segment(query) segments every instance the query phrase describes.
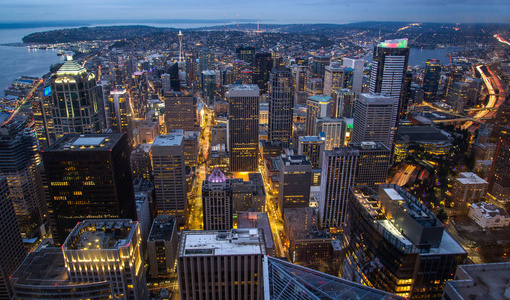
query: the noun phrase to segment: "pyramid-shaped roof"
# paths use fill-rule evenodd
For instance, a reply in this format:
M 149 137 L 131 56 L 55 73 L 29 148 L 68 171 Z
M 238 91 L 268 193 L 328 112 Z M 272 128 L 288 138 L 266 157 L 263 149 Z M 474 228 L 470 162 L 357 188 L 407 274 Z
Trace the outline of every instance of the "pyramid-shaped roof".
M 79 75 L 87 72 L 87 70 L 82 66 L 76 62 L 72 60 L 67 60 L 61 67 L 57 72 L 56 74 L 59 75 Z

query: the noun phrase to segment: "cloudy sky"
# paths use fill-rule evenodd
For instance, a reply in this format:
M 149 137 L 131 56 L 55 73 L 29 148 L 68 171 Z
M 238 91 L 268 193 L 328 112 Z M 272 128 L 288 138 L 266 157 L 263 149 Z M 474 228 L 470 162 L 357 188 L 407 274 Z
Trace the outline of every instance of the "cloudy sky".
M 137 20 L 190 19 L 258 19 L 267 23 L 344 23 L 360 21 L 407 21 L 430 22 L 495 22 L 510 23 L 510 0 L 253 0 L 249 1 L 241 0 L 103 0 L 0 0 L 0 23 L 36 21 L 101 20 Z

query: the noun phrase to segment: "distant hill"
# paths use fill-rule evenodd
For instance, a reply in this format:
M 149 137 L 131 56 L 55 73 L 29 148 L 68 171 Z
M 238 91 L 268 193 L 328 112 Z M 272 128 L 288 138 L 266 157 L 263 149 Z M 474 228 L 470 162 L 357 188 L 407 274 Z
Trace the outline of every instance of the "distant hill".
M 171 32 L 177 30 L 172 28 L 161 28 L 146 26 L 137 25 L 133 26 L 115 26 L 85 27 L 69 29 L 65 29 L 33 33 L 22 38 L 23 43 L 62 43 L 83 41 L 104 40 L 112 40 L 133 38 L 158 33 Z

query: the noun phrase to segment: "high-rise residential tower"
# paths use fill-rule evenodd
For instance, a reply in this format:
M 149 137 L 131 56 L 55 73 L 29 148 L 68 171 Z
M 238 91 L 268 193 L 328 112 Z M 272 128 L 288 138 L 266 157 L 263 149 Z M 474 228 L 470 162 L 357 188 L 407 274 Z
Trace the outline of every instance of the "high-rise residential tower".
M 133 184 L 129 158 L 131 150 L 126 134 L 91 134 L 85 135 L 67 134 L 43 152 L 44 167 L 49 188 L 50 202 L 48 206 L 54 241 L 58 244 L 62 244 L 76 224 L 86 219 L 108 219 L 127 218 L 136 220 L 136 211 Z
M 230 85 L 227 96 L 229 104 L 228 127 L 229 138 L 230 168 L 231 171 L 256 171 L 258 164 L 259 110 L 259 100 L 260 92 L 257 85 Z
M 390 95 L 396 98 L 399 102 L 399 107 L 398 109 L 399 117 L 404 117 L 405 111 L 403 96 L 404 89 L 403 87 L 408 64 L 410 50 L 407 39 L 399 39 L 395 40 L 389 40 L 380 43 L 374 47 L 374 52 L 370 75 L 369 93 L 382 93 Z M 394 126 L 397 125 L 395 120 Z
M 313 77 L 324 78 L 326 67 L 327 66 L 329 65 L 331 60 L 331 56 L 326 55 L 322 54 L 319 54 L 314 56 L 312 61 L 311 64 L 311 72 Z
M 67 60 L 61 67 L 50 79 L 53 103 L 51 109 L 55 133 L 58 138 L 68 133 L 74 133 L 78 134 L 89 133 L 97 133 L 101 131 L 100 122 L 99 109 L 95 78 L 94 74 L 88 72 L 83 66 L 72 60 Z
M 268 123 L 268 137 L 270 141 L 279 141 L 285 146 L 289 146 L 292 134 L 293 107 L 293 103 L 292 80 L 290 70 L 282 65 L 275 67 L 271 72 L 269 82 L 269 89 L 268 100 L 269 104 Z
M 397 121 L 398 105 L 398 99 L 392 96 L 383 94 L 371 94 L 360 94 L 359 98 L 356 101 L 353 129 L 353 134 L 352 141 L 360 143 L 364 141 L 381 142 L 391 149 L 393 147 L 393 143 L 395 132 L 395 126 Z

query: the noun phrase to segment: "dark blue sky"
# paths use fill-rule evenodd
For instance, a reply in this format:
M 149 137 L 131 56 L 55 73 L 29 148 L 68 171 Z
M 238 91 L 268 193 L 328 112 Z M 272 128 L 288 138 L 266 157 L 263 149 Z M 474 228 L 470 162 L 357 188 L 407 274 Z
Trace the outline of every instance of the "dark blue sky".
M 487 22 L 510 23 L 510 0 L 319 0 L 190 0 L 77 0 L 0 0 L 0 22 L 55 21 L 80 20 L 125 20 L 129 19 L 144 20 L 167 19 L 260 19 L 267 23 L 344 23 L 362 21 L 406 21 L 429 22 Z

